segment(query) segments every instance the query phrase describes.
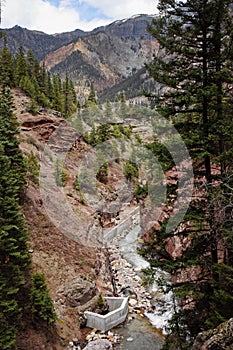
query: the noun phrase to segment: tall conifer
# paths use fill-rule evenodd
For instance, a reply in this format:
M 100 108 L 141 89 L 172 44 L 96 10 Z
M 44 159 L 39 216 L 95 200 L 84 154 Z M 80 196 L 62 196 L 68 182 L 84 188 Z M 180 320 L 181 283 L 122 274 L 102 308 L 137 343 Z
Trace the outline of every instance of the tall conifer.
M 194 303 L 194 307 L 187 308 L 181 312 L 189 328 L 191 337 L 203 329 L 213 327 L 230 316 L 226 306 L 233 307 L 233 299 L 230 295 L 232 286 L 232 265 L 229 260 L 225 259 L 223 264 L 219 259 L 219 245 L 225 245 L 225 256 L 232 255 L 228 245 L 232 240 L 232 234 L 226 228 L 229 218 L 226 207 L 231 208 L 232 188 L 230 183 L 232 176 L 232 160 L 228 156 L 232 151 L 232 121 L 231 110 L 233 74 L 232 72 L 233 28 L 232 14 L 233 2 L 229 0 L 199 0 L 195 1 L 159 0 L 160 16 L 153 21 L 149 28 L 150 33 L 158 40 L 160 47 L 159 53 L 147 67 L 150 74 L 162 87 L 162 94 L 149 97 L 154 99 L 155 107 L 163 116 L 173 120 L 174 124 L 185 140 L 195 164 L 199 167 L 193 169 L 198 176 L 203 164 L 205 180 L 202 187 L 206 192 L 206 196 L 202 203 L 198 201 L 190 206 L 185 219 L 193 223 L 193 230 L 184 230 L 183 235 L 189 235 L 190 245 L 172 268 L 173 272 L 190 266 L 197 265 L 201 268 L 202 272 L 193 282 L 176 284 L 176 290 L 183 299 L 187 295 Z M 213 163 L 219 170 L 218 175 L 212 173 Z M 182 342 L 178 342 L 177 348 L 184 349 Z M 223 195 L 228 187 L 228 195 Z M 226 204 L 226 197 L 231 201 Z M 203 220 L 209 225 L 202 224 Z
M 0 97 L 0 168 L 1 166 L 0 176 L 0 272 L 0 349 L 15 349 L 15 341 L 23 306 L 21 302 L 20 292 L 22 287 L 26 282 L 26 278 L 30 262 L 27 243 L 27 232 L 22 213 L 19 204 L 22 187 L 24 183 L 25 169 L 22 153 L 18 147 L 17 132 L 17 120 L 13 113 L 11 94 L 9 90 L 2 90 Z

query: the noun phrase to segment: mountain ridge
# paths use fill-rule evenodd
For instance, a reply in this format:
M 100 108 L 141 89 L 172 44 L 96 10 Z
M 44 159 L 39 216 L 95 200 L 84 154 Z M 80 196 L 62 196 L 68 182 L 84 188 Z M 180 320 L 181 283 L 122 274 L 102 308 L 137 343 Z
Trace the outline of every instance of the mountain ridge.
M 145 64 L 153 59 L 153 54 L 158 50 L 158 44 L 147 30 L 148 25 L 156 15 L 142 15 L 133 16 L 122 20 L 117 20 L 105 26 L 98 27 L 91 31 L 87 32 L 77 29 L 74 31 L 51 35 L 38 31 L 32 31 L 18 26 L 4 30 L 7 37 L 7 45 L 10 51 L 15 55 L 18 51 L 19 46 L 22 46 L 25 52 L 31 50 L 35 56 L 52 74 L 59 74 L 63 80 L 67 74 L 73 80 L 79 94 L 86 90 L 92 81 L 98 96 L 104 93 L 110 88 L 124 80 L 125 81 L 143 68 Z M 0 42 L 0 49 L 4 43 Z M 136 96 L 140 89 L 137 89 Z

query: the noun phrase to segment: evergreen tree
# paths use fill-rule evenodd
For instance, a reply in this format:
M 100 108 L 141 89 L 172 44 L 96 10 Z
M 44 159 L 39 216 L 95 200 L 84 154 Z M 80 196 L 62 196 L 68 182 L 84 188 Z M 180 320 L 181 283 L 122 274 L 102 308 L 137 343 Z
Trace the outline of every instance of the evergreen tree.
M 0 177 L 0 221 L 1 225 L 0 234 L 0 323 L 0 345 L 1 349 L 15 349 L 15 341 L 23 306 L 20 295 L 21 290 L 26 282 L 26 278 L 30 264 L 27 242 L 27 231 L 20 208 L 19 203 L 20 196 L 24 182 L 25 168 L 22 153 L 18 147 L 18 141 L 16 137 L 17 131 L 17 122 L 12 110 L 12 100 L 9 90 L 2 90 L 0 97 L 0 164 L 1 168 Z
M 90 91 L 87 101 L 85 103 L 85 107 L 89 107 L 93 105 L 97 104 L 95 91 L 94 87 L 94 83 L 92 81 L 90 87 Z
M 30 50 L 29 49 L 26 55 L 27 69 L 27 71 L 30 78 L 36 77 L 35 78 L 38 80 L 40 73 L 40 67 L 39 63 L 36 59 L 32 51 Z
M 18 51 L 18 52 L 15 57 L 15 78 L 16 86 L 19 86 L 22 78 L 23 79 L 26 75 L 27 77 L 27 63 L 26 61 L 24 49 L 21 46 Z
M 122 91 L 120 97 L 120 111 L 119 109 L 120 115 L 123 119 L 124 118 L 126 117 L 127 111 L 126 98 L 125 91 Z
M 8 86 L 11 87 L 12 87 L 14 83 L 13 66 L 13 58 L 11 53 L 7 48 L 7 42 L 5 36 L 4 39 L 4 45 L 0 53 L 0 84 L 4 87 Z
M 232 80 L 232 71 L 229 62 L 232 52 L 231 42 L 232 36 L 232 21 L 229 10 L 230 1 L 217 1 L 199 0 L 194 3 L 190 1 L 160 1 L 159 8 L 161 12 L 161 17 L 153 22 L 149 29 L 150 33 L 160 42 L 161 54 L 156 57 L 152 63 L 147 66 L 151 76 L 165 87 L 165 92 L 159 96 L 154 98 L 159 105 L 159 111 L 166 116 L 174 116 L 175 124 L 181 123 L 186 130 L 194 129 L 198 132 L 199 140 L 199 153 L 202 149 L 205 165 L 205 174 L 207 181 L 211 182 L 210 154 L 215 154 L 219 147 L 212 137 L 216 138 L 215 129 L 212 125 L 216 117 L 216 113 L 221 113 L 222 109 L 223 98 L 229 99 L 227 86 Z M 196 136 L 194 133 L 195 143 L 195 148 L 197 148 Z
M 55 310 L 53 304 L 49 295 L 49 291 L 47 287 L 45 279 L 43 274 L 38 273 L 34 273 L 32 277 L 32 285 L 30 299 L 31 297 L 32 308 L 32 312 L 35 318 L 44 320 L 48 324 L 52 324 L 54 323 L 56 319 L 56 315 Z
M 106 122 L 108 123 L 112 121 L 113 114 L 111 102 L 107 99 L 105 104 L 104 115 Z
M 25 166 L 21 150 L 19 148 L 19 142 L 16 136 L 18 133 L 18 122 L 16 117 L 13 112 L 14 108 L 12 95 L 9 89 L 4 89 L 1 91 L 0 100 L 0 141 L 4 151 L 4 154 L 10 159 L 11 163 L 11 171 L 19 187 L 26 183 L 24 177 L 25 171 Z
M 75 93 L 73 84 L 70 81 L 68 77 L 68 75 L 66 72 L 66 76 L 65 81 L 63 84 L 63 116 L 66 118 L 76 111 L 77 106 L 77 102 L 76 95 Z
M 53 78 L 53 94 L 54 92 L 52 103 L 52 108 L 60 112 L 62 112 L 62 93 L 61 80 L 59 76 L 58 75 L 54 75 Z
M 176 290 L 183 299 L 185 294 L 195 301 L 195 307 L 187 309 L 182 313 L 192 336 L 202 329 L 215 326 L 230 315 L 217 299 L 224 295 L 224 304 L 232 305 L 232 298 L 230 297 L 232 265 L 227 261 L 227 267 L 220 264 L 218 258 L 218 244 L 224 244 L 228 256 L 229 249 L 226 244 L 225 219 L 220 223 L 218 219 L 218 211 L 223 209 L 216 197 L 216 190 L 222 197 L 226 177 L 232 173 L 230 161 L 227 155 L 231 154 L 232 132 L 232 119 L 229 112 L 231 109 L 233 76 L 232 71 L 232 50 L 233 34 L 232 11 L 233 2 L 228 0 L 204 0 L 190 1 L 163 0 L 159 2 L 160 18 L 154 19 L 148 30 L 158 41 L 160 45 L 160 51 L 151 64 L 147 65 L 150 75 L 162 86 L 162 94 L 147 95 L 154 99 L 156 109 L 165 117 L 172 119 L 176 127 L 182 135 L 189 149 L 194 161 L 199 166 L 194 169 L 196 175 L 201 174 L 200 169 L 204 164 L 206 197 L 199 204 L 195 203 L 188 211 L 185 219 L 192 223 L 192 235 L 188 229 L 183 233 L 190 236 L 190 246 L 173 265 L 172 272 L 178 273 L 177 267 L 187 268 L 193 265 L 198 265 L 203 272 L 196 281 L 176 286 Z M 221 175 L 217 176 L 219 182 L 213 181 L 216 177 L 211 171 L 214 162 L 221 171 Z M 228 239 L 232 242 L 232 231 L 230 235 L 228 230 Z M 229 283 L 224 285 L 223 280 L 227 278 Z

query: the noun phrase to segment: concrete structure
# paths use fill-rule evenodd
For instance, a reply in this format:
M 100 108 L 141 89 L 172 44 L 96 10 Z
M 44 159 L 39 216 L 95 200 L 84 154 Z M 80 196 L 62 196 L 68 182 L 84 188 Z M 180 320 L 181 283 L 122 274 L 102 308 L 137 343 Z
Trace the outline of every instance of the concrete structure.
M 140 207 L 138 206 L 131 211 L 126 219 L 125 219 L 117 225 L 112 228 L 105 231 L 104 234 L 103 238 L 105 243 L 107 244 L 111 242 L 114 240 L 115 238 L 117 243 L 119 239 L 124 237 L 127 231 L 129 231 L 135 224 L 134 222 L 135 220 L 140 221 Z M 139 223 L 138 221 L 137 224 Z
M 112 328 L 125 321 L 126 317 L 128 313 L 128 298 L 120 297 L 106 297 L 103 299 L 105 299 L 109 306 L 109 311 L 106 315 L 102 315 L 95 313 L 87 311 L 84 313 L 86 318 L 87 318 L 87 322 L 86 326 L 91 328 L 95 328 L 102 331 L 106 331 Z

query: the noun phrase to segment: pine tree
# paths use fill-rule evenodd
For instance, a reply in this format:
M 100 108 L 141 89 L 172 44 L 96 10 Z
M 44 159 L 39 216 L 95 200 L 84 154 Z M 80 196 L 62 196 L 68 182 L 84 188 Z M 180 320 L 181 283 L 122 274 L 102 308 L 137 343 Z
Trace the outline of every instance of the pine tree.
M 53 94 L 52 104 L 52 108 L 60 112 L 62 112 L 62 91 L 61 80 L 59 76 L 58 75 L 54 75 L 52 80 L 53 82 Z
M 159 110 L 165 116 L 172 116 L 176 125 L 181 124 L 190 136 L 190 129 L 197 130 L 198 137 L 194 131 L 194 147 L 197 148 L 197 136 L 199 140 L 198 150 L 203 154 L 205 168 L 206 181 L 211 182 L 211 169 L 210 162 L 211 154 L 216 155 L 219 150 L 216 140 L 216 129 L 212 124 L 221 119 L 224 98 L 229 100 L 228 87 L 232 79 L 231 61 L 232 47 L 231 42 L 233 33 L 229 7 L 232 2 L 227 0 L 221 1 L 217 0 L 213 1 L 203 0 L 182 2 L 174 1 L 160 1 L 159 6 L 161 17 L 154 20 L 148 31 L 158 40 L 161 50 L 160 54 L 147 67 L 152 77 L 164 87 L 164 93 L 159 96 L 154 96 Z M 219 139 L 223 141 L 223 136 L 219 134 Z M 219 114 L 217 119 L 215 113 Z
M 0 345 L 1 349 L 15 349 L 15 341 L 23 306 L 20 299 L 20 293 L 22 288 L 26 282 L 26 278 L 30 264 L 27 242 L 27 232 L 22 213 L 19 205 L 19 201 L 22 189 L 24 183 L 25 167 L 22 154 L 18 146 L 18 141 L 16 137 L 17 131 L 17 122 L 12 110 L 12 99 L 9 90 L 2 90 L 0 97 L 0 163 L 1 167 L 0 178 L 0 254 L 0 330 Z
M 119 109 L 120 115 L 123 119 L 124 118 L 126 117 L 127 111 L 126 98 L 125 91 L 122 91 L 120 97 L 120 111 Z
M 39 78 L 40 72 L 40 67 L 39 63 L 36 59 L 32 51 L 30 50 L 28 50 L 26 56 L 27 68 L 27 72 L 30 78 L 35 77 L 37 79 Z
M 96 105 L 97 104 L 95 91 L 94 87 L 94 83 L 92 81 L 90 87 L 90 92 L 87 100 L 85 104 L 85 107 L 89 107 L 93 105 Z
M 112 121 L 113 114 L 111 102 L 107 99 L 105 105 L 104 114 L 105 120 L 108 124 L 109 123 Z
M 6 86 L 12 87 L 14 83 L 13 66 L 13 58 L 11 53 L 7 48 L 7 41 L 5 36 L 4 38 L 4 45 L 1 51 L 0 52 L 0 83 L 2 87 L 8 87 Z
M 68 75 L 66 72 L 66 77 L 64 82 L 63 85 L 63 116 L 66 118 L 76 111 L 77 107 L 77 101 L 76 96 L 72 82 L 69 80 Z
M 19 85 L 22 79 L 26 76 L 27 76 L 27 64 L 23 47 L 21 46 L 18 51 L 18 52 L 15 57 L 15 78 L 16 86 L 20 86 Z
M 232 242 L 232 232 L 226 235 L 225 224 L 230 219 L 223 215 L 219 220 L 219 212 L 225 212 L 226 203 L 221 202 L 219 198 L 223 198 L 226 187 L 228 186 L 228 195 L 232 196 L 232 187 L 227 184 L 226 178 L 232 177 L 232 164 L 227 155 L 231 154 L 232 134 L 232 121 L 231 114 L 232 88 L 233 77 L 232 70 L 232 49 L 233 35 L 232 10 L 233 2 L 226 0 L 204 0 L 190 1 L 163 0 L 159 1 L 160 18 L 154 19 L 148 30 L 158 41 L 160 45 L 160 52 L 147 67 L 150 74 L 161 86 L 163 92 L 159 95 L 147 95 L 154 99 L 155 107 L 163 116 L 173 120 L 175 126 L 182 135 L 198 168 L 194 169 L 196 175 L 201 174 L 200 169 L 204 164 L 206 197 L 199 204 L 195 203 L 190 207 L 185 219 L 192 223 L 191 233 L 187 230 L 182 234 L 190 236 L 190 247 L 171 265 L 174 273 L 198 264 L 202 272 L 198 279 L 189 283 L 173 286 L 180 297 L 188 296 L 195 301 L 195 307 L 184 310 L 179 316 L 188 324 L 191 337 L 202 329 L 213 327 L 229 316 L 226 305 L 232 305 L 232 299 L 230 293 L 232 286 L 232 265 L 229 260 L 225 260 L 225 264 L 219 263 L 218 252 L 219 243 L 225 245 L 226 255 L 231 254 L 231 250 L 226 242 Z M 221 171 L 221 175 L 217 176 L 212 173 L 212 166 L 214 162 Z M 224 284 L 224 279 L 229 282 Z
M 32 285 L 30 299 L 31 297 L 32 308 L 32 312 L 35 318 L 44 320 L 47 324 L 52 324 L 54 323 L 56 319 L 56 315 L 55 311 L 54 306 L 49 295 L 49 291 L 43 274 L 38 273 L 34 273 L 32 277 Z

